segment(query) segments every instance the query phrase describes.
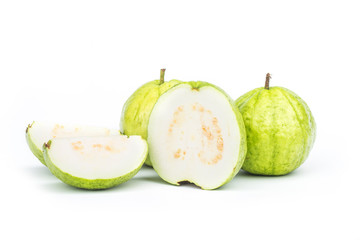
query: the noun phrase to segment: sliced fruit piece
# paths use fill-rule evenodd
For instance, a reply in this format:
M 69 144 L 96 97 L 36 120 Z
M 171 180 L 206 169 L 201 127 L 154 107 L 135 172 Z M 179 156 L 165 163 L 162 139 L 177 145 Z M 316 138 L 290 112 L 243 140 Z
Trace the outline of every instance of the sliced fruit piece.
M 34 121 L 32 124 L 29 124 L 26 130 L 26 138 L 28 145 L 30 149 L 33 153 L 40 161 L 42 163 L 46 166 L 43 156 L 42 148 L 43 144 L 50 140 L 50 139 L 62 137 L 88 136 L 101 136 L 118 135 L 121 133 L 117 130 L 112 130 L 105 128 L 84 126 L 72 125 L 63 125 L 55 123 L 37 122 Z
M 177 185 L 185 181 L 193 183 L 203 189 L 215 189 L 230 181 L 239 171 L 246 155 L 246 136 L 245 129 L 241 114 L 229 96 L 219 88 L 206 82 L 191 82 L 180 84 L 165 92 L 158 100 L 153 109 L 149 119 L 148 134 L 149 154 L 154 168 L 161 178 L 170 183 Z
M 124 105 L 121 118 L 120 125 L 120 129 L 123 134 L 130 135 L 139 135 L 146 139 L 147 139 L 147 134 L 148 120 L 151 112 L 156 102 L 161 95 L 169 89 L 181 82 L 178 80 L 172 80 L 164 83 L 164 79 L 165 69 L 161 69 L 160 74 L 160 80 L 155 80 L 147 83 L 143 85 L 134 92 L 128 99 Z M 149 156 L 145 163 L 146 165 L 151 166 L 151 161 Z
M 134 136 L 128 137 L 124 135 L 117 136 L 95 137 L 86 137 L 56 138 L 43 145 L 44 157 L 46 164 L 52 173 L 63 182 L 75 187 L 87 189 L 104 189 L 113 187 L 126 181 L 133 177 L 139 170 L 145 161 L 148 151 L 147 143 L 139 136 Z

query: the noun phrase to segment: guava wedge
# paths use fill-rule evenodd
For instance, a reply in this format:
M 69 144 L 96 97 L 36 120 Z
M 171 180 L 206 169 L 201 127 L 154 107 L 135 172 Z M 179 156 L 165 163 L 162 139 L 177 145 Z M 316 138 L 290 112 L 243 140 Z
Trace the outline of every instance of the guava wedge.
M 64 137 L 87 136 L 101 136 L 118 135 L 121 133 L 117 130 L 111 130 L 106 128 L 85 126 L 73 125 L 64 125 L 56 123 L 42 122 L 35 121 L 27 126 L 26 131 L 26 139 L 29 147 L 33 154 L 39 159 L 42 164 L 46 165 L 43 156 L 42 147 L 44 143 L 48 142 L 50 139 Z
M 155 80 L 147 83 L 143 85 L 139 88 L 130 96 L 126 102 L 123 107 L 120 123 L 120 130 L 123 134 L 128 135 L 139 135 L 145 139 L 147 139 L 147 132 L 148 120 L 151 112 L 155 104 L 160 96 L 169 89 L 176 85 L 182 81 L 176 80 L 170 80 L 169 82 L 165 82 L 164 79 L 165 69 L 161 69 L 160 74 L 160 80 Z M 151 161 L 149 157 L 148 157 L 145 163 L 146 165 L 151 166 Z
M 244 119 L 247 135 L 248 152 L 244 163 L 242 169 L 250 173 L 258 175 L 284 175 L 290 173 L 301 165 L 307 158 L 314 144 L 316 132 L 316 126 L 314 118 L 307 104 L 297 95 L 293 92 L 283 87 L 269 87 L 269 83 L 271 76 L 267 73 L 265 87 L 255 89 L 245 94 L 235 101 Z
M 55 138 L 51 140 L 43 145 L 44 156 L 45 162 L 52 174 L 65 183 L 78 188 L 89 189 L 104 189 L 113 187 L 126 181 L 133 177 L 139 170 L 143 164 L 148 153 L 148 149 L 146 141 L 139 136 L 132 136 L 128 137 L 124 135 L 116 136 L 88 137 Z
M 229 182 L 240 170 L 246 154 L 246 136 L 245 129 L 241 114 L 229 96 L 221 89 L 211 84 L 204 82 L 189 82 L 179 84 L 173 87 L 160 96 L 150 115 L 148 129 L 148 137 L 149 153 L 154 169 L 163 180 L 174 185 L 179 185 L 183 182 L 190 182 L 204 189 L 215 189 Z

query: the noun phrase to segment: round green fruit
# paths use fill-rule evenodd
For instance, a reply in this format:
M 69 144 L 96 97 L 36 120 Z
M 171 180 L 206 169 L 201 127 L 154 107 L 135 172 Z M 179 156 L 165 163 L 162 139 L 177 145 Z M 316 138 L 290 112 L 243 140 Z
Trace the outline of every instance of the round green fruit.
M 164 77 L 165 69 L 161 69 L 160 74 L 160 80 L 155 80 L 147 83 L 143 85 L 134 92 L 128 99 L 125 104 L 123 108 L 122 113 L 120 124 L 120 130 L 123 134 L 128 135 L 140 135 L 143 139 L 147 140 L 147 130 L 150 114 L 155 104 L 160 96 L 165 92 L 182 81 L 177 80 L 172 80 L 168 82 L 164 82 Z M 145 165 L 152 166 L 149 156 L 148 156 L 145 162 Z
M 258 175 L 284 175 L 290 173 L 301 165 L 307 158 L 314 144 L 316 132 L 316 125 L 312 114 L 306 103 L 297 95 L 293 92 L 283 87 L 269 87 L 270 74 L 267 74 L 266 79 L 265 88 L 257 88 L 245 94 L 236 100 L 236 104 L 242 114 L 245 123 L 247 134 L 247 145 L 248 149 L 246 158 L 244 163 L 242 169 L 250 173 Z

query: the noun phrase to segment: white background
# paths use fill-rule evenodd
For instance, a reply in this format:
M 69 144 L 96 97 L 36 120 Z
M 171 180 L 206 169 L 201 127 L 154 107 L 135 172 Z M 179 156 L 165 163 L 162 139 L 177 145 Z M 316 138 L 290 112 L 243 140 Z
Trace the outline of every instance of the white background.
M 0 2 L 0 56 L 1 152 L 0 239 L 109 239 L 154 239 L 360 239 L 360 206 L 359 113 L 360 18 L 358 1 L 223 1 L 5 1 Z M 159 68 L 167 67 L 166 80 L 176 78 L 184 81 L 197 80 L 208 81 L 223 88 L 234 99 L 254 88 L 263 86 L 266 72 L 272 73 L 271 85 L 289 88 L 303 98 L 311 108 L 318 126 L 315 145 L 307 161 L 296 171 L 284 177 L 266 177 L 252 176 L 241 172 L 228 184 L 217 190 L 205 191 L 189 185 L 177 187 L 164 183 L 151 168 L 143 168 L 134 179 L 115 188 L 104 191 L 85 191 L 70 187 L 59 181 L 32 155 L 25 142 L 25 126 L 35 120 L 46 120 L 118 128 L 122 104 L 141 84 L 159 78 Z

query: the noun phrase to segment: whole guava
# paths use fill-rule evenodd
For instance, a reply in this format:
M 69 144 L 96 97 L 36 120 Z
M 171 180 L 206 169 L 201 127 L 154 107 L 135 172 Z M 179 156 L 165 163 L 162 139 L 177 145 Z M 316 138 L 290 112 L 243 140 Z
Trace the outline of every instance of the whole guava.
M 293 92 L 283 87 L 269 87 L 270 74 L 266 74 L 266 79 L 265 88 L 257 88 L 245 94 L 236 100 L 236 104 L 243 116 L 247 134 L 247 155 L 244 163 L 242 169 L 250 173 L 258 175 L 284 175 L 290 173 L 301 165 L 307 158 L 314 144 L 316 133 L 316 126 L 314 118 L 307 104 L 297 95 Z
M 165 92 L 182 81 L 177 80 L 171 80 L 165 83 L 164 79 L 165 69 L 161 69 L 160 74 L 160 80 L 156 80 L 146 83 L 136 90 L 127 100 L 123 107 L 120 123 L 120 130 L 123 134 L 128 135 L 140 135 L 143 139 L 147 140 L 147 130 L 149 117 L 152 110 L 159 97 Z M 148 156 L 145 162 L 145 165 L 152 166 L 150 158 Z

